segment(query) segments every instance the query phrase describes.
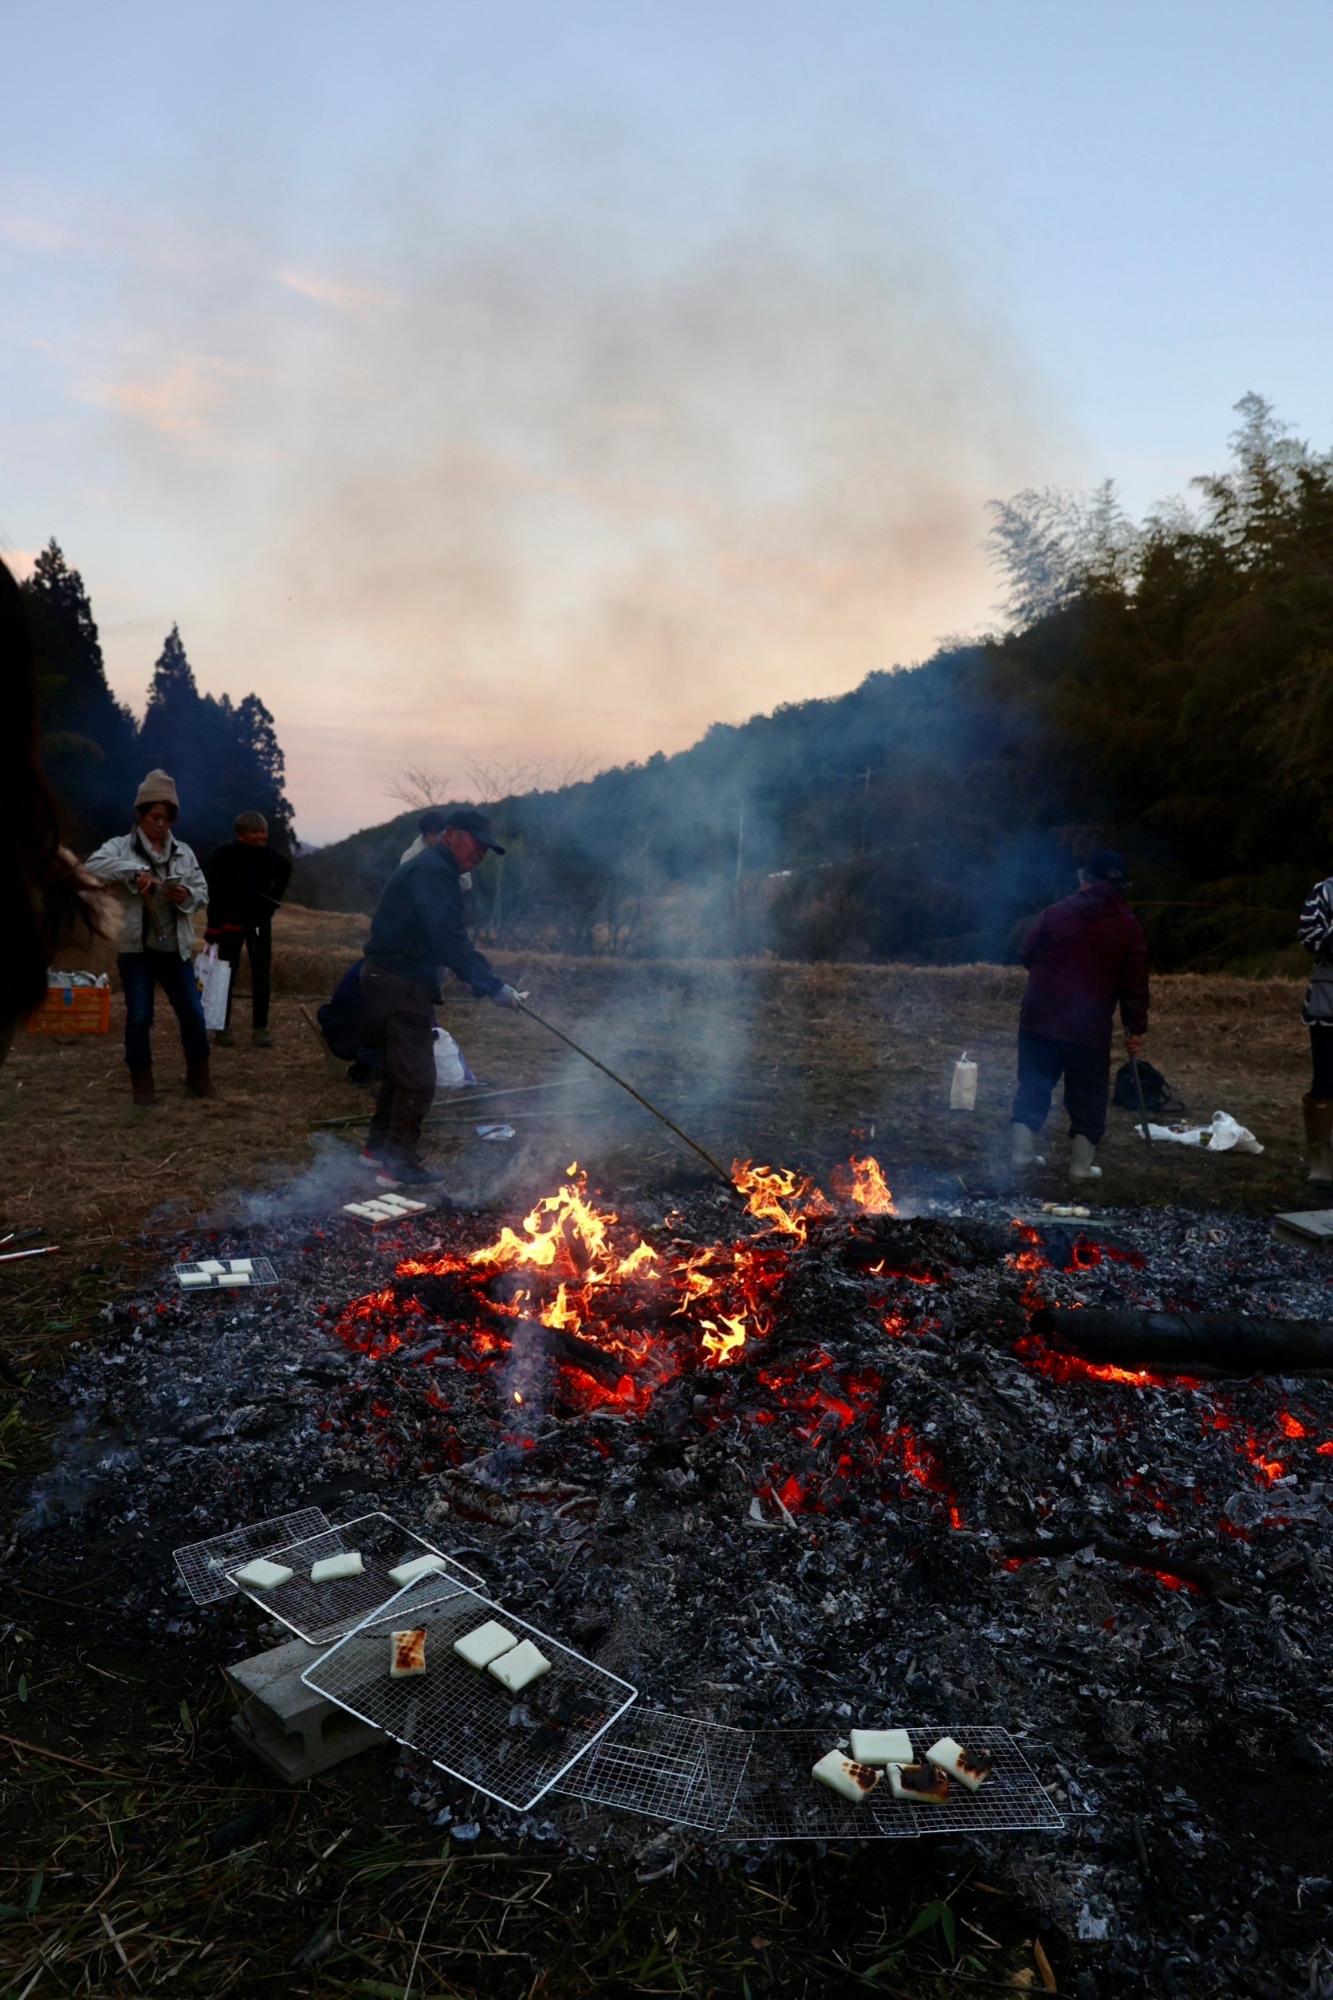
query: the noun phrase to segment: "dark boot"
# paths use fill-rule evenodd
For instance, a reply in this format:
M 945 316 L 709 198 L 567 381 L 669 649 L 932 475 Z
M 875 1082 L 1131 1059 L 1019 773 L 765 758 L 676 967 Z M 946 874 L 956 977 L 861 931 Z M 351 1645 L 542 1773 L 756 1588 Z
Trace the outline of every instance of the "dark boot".
M 211 1078 L 209 1060 L 205 1058 L 200 1062 L 193 1065 L 187 1070 L 185 1085 L 187 1092 L 198 1098 L 213 1098 L 216 1094 Z
M 1306 1143 L 1307 1181 L 1316 1186 L 1333 1186 L 1333 1102 L 1317 1100 L 1308 1095 L 1302 1099 Z
M 132 1090 L 133 1103 L 135 1107 L 142 1108 L 154 1105 L 158 1101 L 155 1092 L 153 1069 L 150 1067 L 143 1070 L 133 1070 L 129 1072 Z

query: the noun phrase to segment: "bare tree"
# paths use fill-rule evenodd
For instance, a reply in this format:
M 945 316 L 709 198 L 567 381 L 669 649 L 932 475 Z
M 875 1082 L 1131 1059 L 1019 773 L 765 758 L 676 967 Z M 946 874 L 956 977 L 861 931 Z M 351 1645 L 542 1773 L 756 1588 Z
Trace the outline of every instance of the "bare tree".
M 399 802 L 411 811 L 421 812 L 448 799 L 451 793 L 447 779 L 440 773 L 421 767 L 407 767 L 385 790 L 386 796 Z

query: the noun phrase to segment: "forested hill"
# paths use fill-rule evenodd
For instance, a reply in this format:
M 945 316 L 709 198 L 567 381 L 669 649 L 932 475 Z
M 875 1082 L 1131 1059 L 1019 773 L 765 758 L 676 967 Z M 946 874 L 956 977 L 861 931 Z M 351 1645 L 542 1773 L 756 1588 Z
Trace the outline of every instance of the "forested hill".
M 739 726 L 717 726 L 687 752 L 605 772 L 586 782 L 491 802 L 511 852 L 478 874 L 477 920 L 508 941 L 570 950 L 962 961 L 1010 956 L 1031 912 L 1072 885 L 1073 861 L 1095 843 L 1123 846 L 1133 863 L 1134 893 L 1161 968 L 1263 965 L 1290 949 L 1297 909 L 1312 882 L 1333 870 L 1333 458 L 1292 440 L 1258 397 L 1243 401 L 1229 470 L 1197 481 L 1192 507 L 1176 501 L 1138 525 L 1123 517 L 1109 486 L 1087 501 L 1031 492 L 995 509 L 994 546 L 1010 590 L 1008 631 L 985 644 L 951 649 L 910 670 L 874 673 L 844 697 L 789 705 Z M 368 908 L 415 828 L 412 813 L 314 854 L 298 866 L 298 893 L 317 905 Z

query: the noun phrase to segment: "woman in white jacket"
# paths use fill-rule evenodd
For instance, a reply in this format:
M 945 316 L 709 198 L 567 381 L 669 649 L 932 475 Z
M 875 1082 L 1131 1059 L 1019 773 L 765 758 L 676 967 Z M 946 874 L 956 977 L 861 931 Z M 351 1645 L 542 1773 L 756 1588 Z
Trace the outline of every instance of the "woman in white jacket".
M 85 863 L 88 873 L 119 891 L 118 965 L 126 1004 L 126 1059 L 136 1106 L 155 1103 L 151 1042 L 156 987 L 161 986 L 177 1017 L 186 1063 L 186 1088 L 197 1097 L 212 1097 L 208 1037 L 194 971 L 194 911 L 207 904 L 207 883 L 193 851 L 172 834 L 180 806 L 175 783 L 166 771 L 154 770 L 143 780 L 134 803 L 135 824 L 131 832 L 106 841 Z

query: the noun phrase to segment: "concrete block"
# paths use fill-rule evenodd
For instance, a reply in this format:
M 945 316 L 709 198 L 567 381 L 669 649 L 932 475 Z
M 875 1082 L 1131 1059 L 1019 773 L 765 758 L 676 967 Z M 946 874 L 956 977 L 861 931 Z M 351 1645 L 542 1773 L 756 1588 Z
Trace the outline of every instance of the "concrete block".
M 288 1783 L 299 1783 L 365 1750 L 388 1745 L 385 1735 L 310 1689 L 300 1679 L 301 1673 L 326 1649 L 297 1640 L 225 1668 L 226 1677 L 243 1704 L 232 1718 L 232 1731 L 249 1750 Z

